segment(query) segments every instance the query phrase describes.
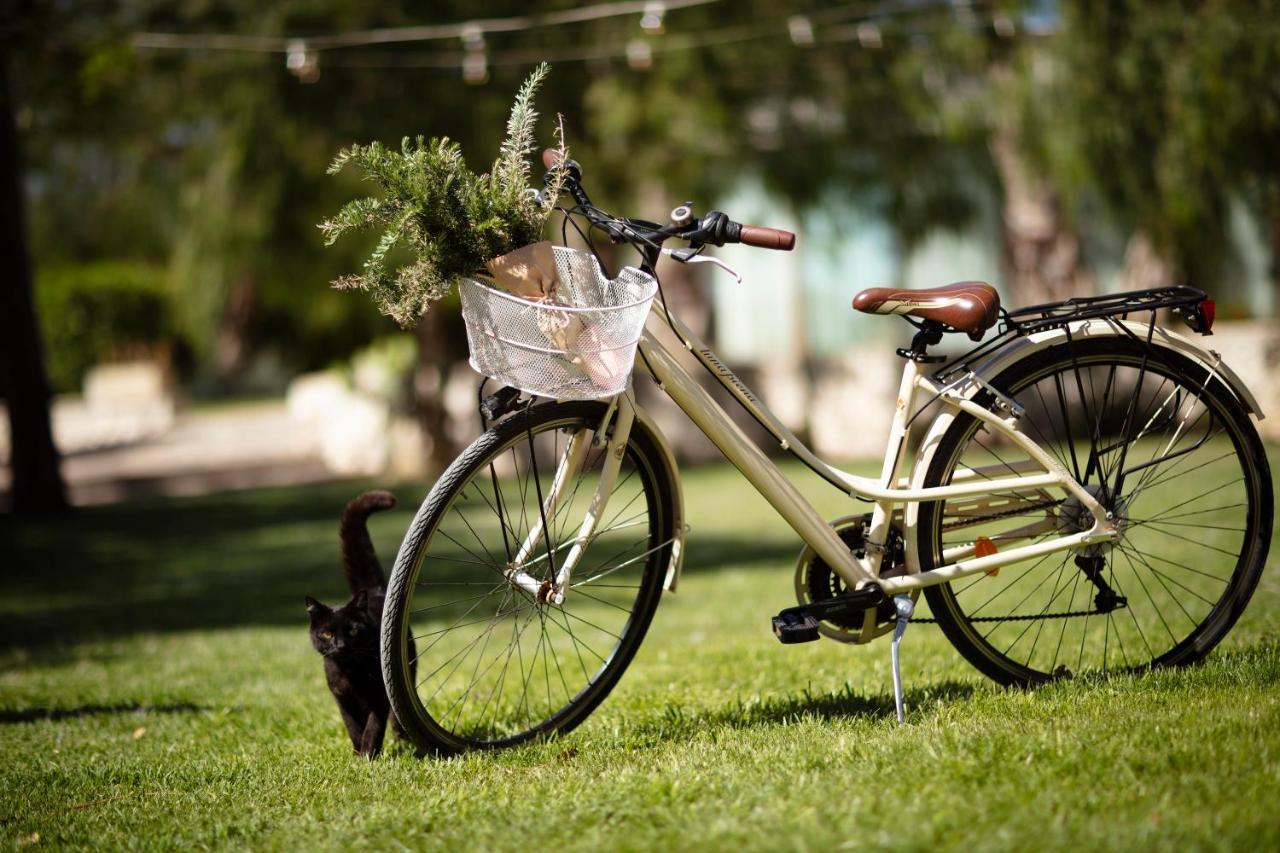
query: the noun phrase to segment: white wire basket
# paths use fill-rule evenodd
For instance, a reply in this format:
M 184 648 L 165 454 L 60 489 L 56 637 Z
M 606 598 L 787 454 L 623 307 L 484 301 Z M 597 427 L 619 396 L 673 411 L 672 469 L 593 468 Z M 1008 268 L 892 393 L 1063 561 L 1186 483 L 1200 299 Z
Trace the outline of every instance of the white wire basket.
M 615 395 L 625 390 L 632 371 L 636 348 L 658 285 L 653 277 L 633 267 L 623 268 L 615 279 L 607 279 L 593 255 L 569 248 L 553 247 L 559 283 L 553 297 L 544 301 L 527 300 L 476 279 L 460 278 L 459 288 L 470 353 L 470 365 L 477 371 L 505 385 L 530 393 L 560 399 L 593 399 Z

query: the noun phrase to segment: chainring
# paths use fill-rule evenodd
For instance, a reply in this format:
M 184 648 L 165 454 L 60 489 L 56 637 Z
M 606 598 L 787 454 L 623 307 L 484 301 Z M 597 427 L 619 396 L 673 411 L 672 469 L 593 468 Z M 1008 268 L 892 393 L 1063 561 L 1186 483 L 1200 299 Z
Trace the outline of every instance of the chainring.
M 832 599 L 849 591 L 843 579 L 818 555 L 814 554 L 808 562 L 800 566 L 797 581 L 797 590 L 801 604 Z M 905 574 L 905 549 L 902 533 L 894 524 L 890 530 L 881 570 L 881 577 L 892 577 Z M 851 551 L 859 557 L 865 556 L 865 538 L 872 516 L 868 513 L 859 518 L 849 519 L 844 527 L 837 526 L 836 533 Z M 847 642 L 856 642 L 864 626 L 864 617 L 860 614 L 855 615 L 824 620 L 824 635 Z M 877 610 L 877 626 L 892 622 L 896 617 L 892 600 L 885 600 Z

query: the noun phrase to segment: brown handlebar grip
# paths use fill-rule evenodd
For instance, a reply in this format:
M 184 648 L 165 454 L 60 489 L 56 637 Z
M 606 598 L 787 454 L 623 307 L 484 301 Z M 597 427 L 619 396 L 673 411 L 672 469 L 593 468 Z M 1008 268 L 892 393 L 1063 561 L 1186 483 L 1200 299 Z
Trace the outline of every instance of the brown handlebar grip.
M 748 225 L 742 225 L 739 237 L 741 243 L 758 247 L 776 250 L 789 251 L 794 248 L 796 237 L 795 233 L 769 227 Z
M 542 161 L 546 169 L 551 169 L 559 162 L 560 156 L 560 151 L 555 148 L 547 148 L 542 153 Z

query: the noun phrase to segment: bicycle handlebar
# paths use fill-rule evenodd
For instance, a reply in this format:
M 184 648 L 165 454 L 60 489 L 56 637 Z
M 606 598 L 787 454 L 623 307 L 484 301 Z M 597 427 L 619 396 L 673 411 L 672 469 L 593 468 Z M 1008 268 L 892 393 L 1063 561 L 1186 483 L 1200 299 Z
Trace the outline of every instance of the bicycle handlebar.
M 785 251 L 789 251 L 794 248 L 796 237 L 794 233 L 780 229 L 765 226 L 741 225 L 739 231 L 739 238 L 741 243 L 757 247 Z
M 580 184 L 581 168 L 575 160 L 568 160 L 564 165 L 564 187 L 574 198 L 589 220 L 603 228 L 617 241 L 628 242 L 659 243 L 671 237 L 687 240 L 692 245 L 738 243 L 771 250 L 790 251 L 795 247 L 796 235 L 788 231 L 765 226 L 749 225 L 734 222 L 721 212 L 711 211 L 700 220 L 664 228 L 641 220 L 618 219 L 605 214 L 594 207 Z M 542 162 L 549 172 L 560 163 L 560 151 L 549 148 L 542 151 Z

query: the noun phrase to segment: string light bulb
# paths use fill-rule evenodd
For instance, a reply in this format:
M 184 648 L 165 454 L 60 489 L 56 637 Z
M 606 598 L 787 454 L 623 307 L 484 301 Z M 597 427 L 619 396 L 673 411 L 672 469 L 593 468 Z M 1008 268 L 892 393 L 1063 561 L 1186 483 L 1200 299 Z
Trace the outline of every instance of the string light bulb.
M 487 55 L 484 50 L 478 51 L 469 51 L 464 54 L 462 66 L 463 78 L 466 83 L 473 85 L 481 85 L 487 82 L 489 78 Z
M 793 44 L 800 47 L 809 47 L 814 45 L 815 38 L 811 20 L 807 17 L 802 15 L 795 15 L 788 18 L 787 25 L 790 38 Z
M 460 34 L 460 39 L 464 49 L 462 65 L 463 78 L 465 82 L 471 85 L 481 85 L 487 82 L 489 78 L 487 48 L 482 29 L 479 25 L 472 23 L 464 26 Z
M 300 82 L 309 84 L 318 81 L 320 74 L 318 56 L 314 50 L 310 50 L 304 39 L 294 39 L 288 43 L 286 53 L 286 67 Z
M 654 2 L 649 2 L 645 4 L 644 10 L 639 24 L 646 34 L 651 35 L 661 34 L 664 30 L 664 18 L 666 7 L 664 2 L 658 1 Z
M 652 51 L 648 42 L 641 39 L 634 39 L 626 44 L 626 57 L 629 67 L 635 70 L 647 70 L 652 67 L 653 62 Z

